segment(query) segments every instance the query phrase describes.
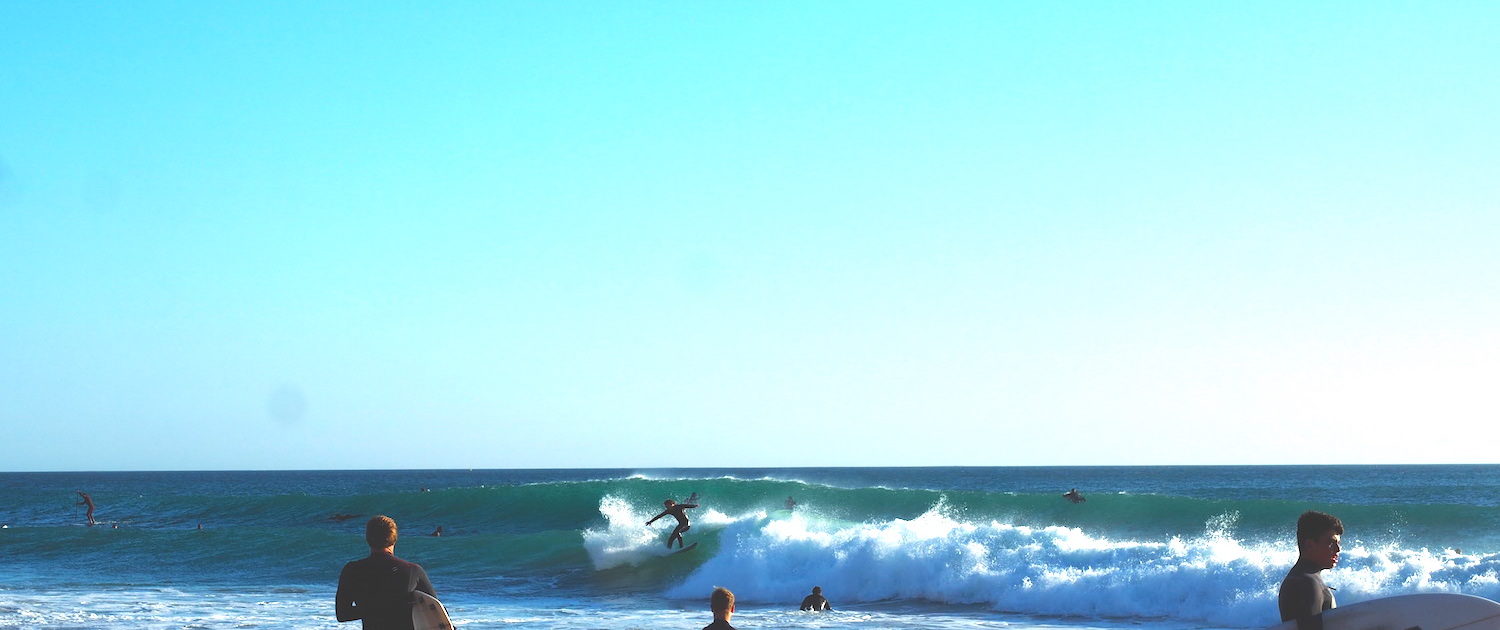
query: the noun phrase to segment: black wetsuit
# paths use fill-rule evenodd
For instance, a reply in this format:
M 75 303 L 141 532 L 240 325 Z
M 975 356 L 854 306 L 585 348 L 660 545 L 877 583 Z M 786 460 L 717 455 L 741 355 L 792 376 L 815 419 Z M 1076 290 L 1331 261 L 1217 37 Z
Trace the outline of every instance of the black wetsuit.
M 714 622 L 704 628 L 703 630 L 737 630 L 726 621 L 719 619 L 715 619 Z
M 1317 618 L 1312 628 L 1321 628 L 1321 618 L 1316 616 L 1335 607 L 1336 603 L 1331 589 L 1325 585 L 1321 577 L 1323 568 L 1299 562 L 1289 572 L 1279 588 L 1278 605 L 1282 621 Z M 1298 627 L 1308 628 L 1307 622 L 1301 622 Z
M 805 597 L 800 606 L 800 610 L 806 611 L 810 610 L 815 611 L 819 611 L 832 610 L 831 606 L 823 595 L 814 593 Z
M 671 533 L 666 540 L 666 545 L 669 549 L 673 540 L 677 540 L 680 548 L 683 544 L 681 533 L 682 534 L 690 529 L 689 520 L 684 512 L 685 509 L 696 508 L 700 506 L 689 503 L 683 503 L 681 504 L 675 504 L 652 518 L 645 524 L 649 525 L 663 516 L 670 515 L 676 519 L 678 524 Z
M 341 572 L 336 597 L 336 617 L 339 622 L 361 619 L 365 630 L 412 630 L 412 593 L 419 590 L 435 597 L 435 592 L 424 570 L 419 565 L 399 559 L 383 551 L 373 551 L 369 557 L 347 563 Z

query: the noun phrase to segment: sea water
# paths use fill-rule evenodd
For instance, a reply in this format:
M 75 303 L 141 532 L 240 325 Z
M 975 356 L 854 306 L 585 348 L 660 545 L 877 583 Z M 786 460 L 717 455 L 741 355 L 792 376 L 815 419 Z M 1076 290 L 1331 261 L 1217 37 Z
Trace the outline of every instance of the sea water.
M 1277 622 L 1275 592 L 1295 556 L 1295 518 L 1309 508 L 1335 513 L 1347 526 L 1341 564 L 1324 575 L 1342 604 L 1405 593 L 1454 592 L 1500 599 L 1500 466 L 958 468 L 0 473 L 0 628 L 338 628 L 332 604 L 340 566 L 367 553 L 361 530 L 368 515 L 389 514 L 402 526 L 396 555 L 423 564 L 459 628 L 699 628 L 708 623 L 707 597 L 716 585 L 736 591 L 740 628 L 1261 628 Z M 695 491 L 701 497 L 686 539 L 698 548 L 675 554 L 663 546 L 672 518 L 645 526 L 667 497 L 682 500 Z M 795 609 L 814 585 L 821 586 L 836 610 L 822 615 Z M 75 490 L 91 493 L 99 525 L 87 527 Z M 1060 495 L 1074 487 L 1088 499 L 1075 505 Z

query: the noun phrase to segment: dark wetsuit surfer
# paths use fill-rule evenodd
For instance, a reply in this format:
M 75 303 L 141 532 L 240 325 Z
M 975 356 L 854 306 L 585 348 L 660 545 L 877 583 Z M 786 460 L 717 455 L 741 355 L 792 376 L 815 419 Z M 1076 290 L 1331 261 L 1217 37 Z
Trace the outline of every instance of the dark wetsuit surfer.
M 399 559 L 389 552 L 373 550 L 369 557 L 347 563 L 341 572 L 336 597 L 336 617 L 340 622 L 361 619 L 365 630 L 412 630 L 412 592 L 419 591 L 435 596 L 432 585 L 422 566 Z
M 1278 607 L 1283 621 L 1294 620 L 1307 620 L 1307 622 L 1299 621 L 1299 627 L 1305 627 L 1310 621 L 1313 628 L 1321 628 L 1321 619 L 1318 615 L 1335 607 L 1336 603 L 1332 589 L 1324 583 L 1321 574 L 1325 567 L 1318 566 L 1314 563 L 1304 561 L 1294 565 L 1282 582 L 1278 596 Z
M 805 611 L 829 611 L 833 610 L 826 597 L 822 595 L 821 587 L 814 586 L 811 593 L 801 601 L 800 610 Z
M 339 622 L 361 620 L 364 630 L 413 630 L 413 592 L 418 591 L 435 596 L 431 582 L 421 566 L 394 557 L 394 547 L 399 534 L 395 521 L 385 516 L 376 516 L 366 523 L 366 540 L 371 550 L 368 557 L 347 563 L 342 569 L 336 593 L 336 617 Z
M 676 519 L 678 524 L 666 540 L 666 547 L 671 548 L 673 540 L 677 541 L 679 548 L 683 548 L 682 534 L 690 529 L 689 520 L 685 514 L 685 509 L 697 508 L 698 504 L 688 503 L 677 504 L 674 500 L 669 499 L 664 501 L 664 510 L 646 522 L 648 526 L 660 518 L 670 514 Z
M 96 524 L 95 518 L 94 517 L 95 505 L 89 494 L 81 491 L 75 491 L 81 496 L 82 500 L 75 505 L 86 505 L 86 511 L 87 525 L 92 526 Z

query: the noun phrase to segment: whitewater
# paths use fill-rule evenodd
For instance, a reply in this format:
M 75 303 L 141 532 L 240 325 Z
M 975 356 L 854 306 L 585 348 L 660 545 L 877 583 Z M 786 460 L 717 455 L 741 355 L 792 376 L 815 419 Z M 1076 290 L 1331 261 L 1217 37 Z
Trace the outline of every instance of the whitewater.
M 468 471 L 335 471 L 204 473 L 2 473 L 0 489 L 0 627 L 161 628 L 207 627 L 333 628 L 332 593 L 341 563 L 363 555 L 362 518 L 336 520 L 334 515 L 388 513 L 403 525 L 397 555 L 424 565 L 460 628 L 697 628 L 707 624 L 706 596 L 716 585 L 732 588 L 740 599 L 739 627 L 989 628 L 1259 628 L 1275 624 L 1275 591 L 1296 554 L 1290 531 L 1300 511 L 1317 508 L 1340 515 L 1347 529 L 1341 563 L 1326 575 L 1343 605 L 1396 594 L 1450 591 L 1500 599 L 1499 466 L 1396 466 L 1388 467 L 1030 468 Z M 686 539 L 699 547 L 681 554 L 663 547 L 669 524 L 645 525 L 667 497 L 681 500 L 693 492 L 702 495 Z M 80 487 L 92 492 L 106 526 L 84 527 L 69 495 Z M 813 585 L 821 586 L 836 610 L 819 616 L 794 610 Z M 1074 486 L 1089 500 L 1073 505 L 1060 495 Z M 445 537 L 423 536 L 441 524 Z

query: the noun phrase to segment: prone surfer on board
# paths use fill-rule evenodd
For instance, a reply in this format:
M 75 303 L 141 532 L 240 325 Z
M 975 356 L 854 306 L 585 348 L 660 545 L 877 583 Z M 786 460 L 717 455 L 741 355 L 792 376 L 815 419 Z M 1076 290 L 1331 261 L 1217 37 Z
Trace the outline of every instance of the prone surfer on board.
M 86 511 L 87 525 L 92 526 L 97 523 L 94 517 L 95 505 L 89 494 L 82 491 L 75 491 L 83 499 L 75 505 L 86 505 Z
M 670 549 L 675 538 L 680 548 L 683 547 L 682 534 L 690 529 L 689 521 L 684 510 L 699 507 L 696 503 L 677 503 L 673 500 L 667 498 L 664 502 L 664 510 L 646 522 L 648 526 L 660 518 L 670 514 L 676 519 L 678 524 L 666 540 L 666 546 Z
M 1087 501 L 1077 490 L 1075 487 L 1068 492 L 1063 494 L 1063 496 L 1073 503 L 1079 503 Z
M 1341 521 L 1333 515 L 1316 511 L 1307 511 L 1299 517 L 1297 524 L 1298 559 L 1281 584 L 1278 596 L 1278 606 L 1282 621 L 1297 620 L 1299 627 L 1322 629 L 1320 613 L 1337 607 L 1331 588 L 1325 585 L 1320 574 L 1324 570 L 1333 568 L 1337 564 L 1341 546 L 1341 537 L 1344 531 Z

